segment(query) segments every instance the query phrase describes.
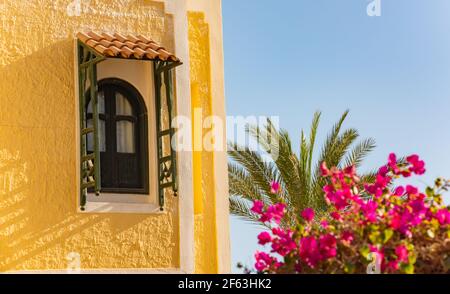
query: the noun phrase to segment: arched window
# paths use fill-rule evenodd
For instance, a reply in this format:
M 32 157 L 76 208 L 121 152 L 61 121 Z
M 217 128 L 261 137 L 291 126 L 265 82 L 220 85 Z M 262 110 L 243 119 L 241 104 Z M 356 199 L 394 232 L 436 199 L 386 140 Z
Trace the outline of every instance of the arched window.
M 101 186 L 102 192 L 111 193 L 119 193 L 148 194 L 148 148 L 147 113 L 145 103 L 142 97 L 134 87 L 125 81 L 117 79 L 105 79 L 98 82 L 99 143 L 101 170 Z M 89 100 L 86 111 L 88 128 L 93 126 L 93 117 L 92 104 Z M 87 152 L 94 152 L 93 133 L 87 136 Z

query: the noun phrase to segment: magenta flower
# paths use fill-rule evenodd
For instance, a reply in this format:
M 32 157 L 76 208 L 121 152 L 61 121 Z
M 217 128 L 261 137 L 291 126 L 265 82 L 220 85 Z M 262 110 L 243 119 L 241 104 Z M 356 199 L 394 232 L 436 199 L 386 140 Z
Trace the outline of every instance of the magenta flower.
M 394 174 L 398 175 L 400 172 L 400 170 L 397 165 L 397 159 L 396 154 L 392 153 L 389 156 L 388 161 L 388 165 L 390 169 L 391 169 Z
M 259 237 L 257 237 L 259 241 L 257 242 L 261 245 L 264 245 L 272 241 L 272 239 L 271 235 L 267 232 L 262 232 L 257 236 Z
M 406 193 L 409 195 L 413 195 L 418 194 L 418 188 L 415 187 L 410 185 L 407 185 L 406 188 Z
M 348 231 L 344 231 L 342 234 L 341 239 L 342 241 L 348 243 L 346 244 L 350 244 L 354 239 L 354 237 L 353 233 L 352 233 Z
M 277 262 L 275 258 L 266 253 L 257 251 L 255 254 L 256 263 L 255 264 L 255 269 L 259 272 L 261 272 L 268 269 L 271 266 Z
M 441 225 L 449 225 L 450 223 L 450 212 L 448 209 L 444 208 L 437 211 L 435 217 Z
M 362 205 L 361 209 L 367 221 L 372 223 L 376 222 L 377 218 L 377 209 L 378 205 L 376 202 L 372 201 L 368 201 L 368 202 Z
M 276 194 L 280 191 L 281 187 L 279 183 L 275 181 L 272 181 L 270 184 L 271 188 L 271 192 L 272 194 Z
M 262 201 L 258 200 L 257 200 L 253 202 L 253 208 L 252 206 L 251 211 L 258 214 L 262 214 L 264 206 L 264 203 Z
M 324 176 L 330 175 L 331 174 L 329 169 L 328 169 L 326 164 L 324 161 L 320 166 L 321 175 Z
M 342 216 L 337 212 L 335 211 L 331 213 L 330 216 L 334 219 L 338 221 L 341 221 L 342 220 Z
M 294 233 L 290 230 L 286 230 L 286 231 L 280 228 L 274 228 L 273 227 L 272 232 L 276 237 L 272 239 L 272 252 L 278 253 L 280 255 L 284 257 L 293 251 L 297 249 L 297 245 L 295 241 L 292 239 Z
M 408 260 L 408 250 L 405 245 L 400 245 L 396 247 L 395 252 L 396 255 L 398 259 L 398 261 L 406 263 Z
M 311 208 L 306 208 L 306 209 L 302 211 L 301 215 L 304 220 L 308 222 L 312 221 L 314 218 L 315 214 L 313 209 Z
M 379 169 L 378 174 L 379 175 L 381 176 L 384 177 L 388 174 L 389 170 L 388 166 L 383 166 Z
M 394 192 L 394 196 L 399 196 L 399 197 L 403 196 L 405 192 L 405 188 L 402 186 L 400 186 L 396 188 Z
M 273 220 L 274 221 L 278 224 L 280 223 L 285 213 L 285 211 L 286 205 L 282 203 L 277 203 L 277 204 L 269 206 L 266 211 L 262 213 L 262 215 L 260 219 L 261 222 L 269 222 Z
M 320 260 L 320 255 L 317 241 L 314 237 L 310 236 L 308 237 L 303 237 L 300 241 L 300 251 L 299 255 L 302 260 L 310 267 L 313 268 L 317 265 Z
M 335 257 L 337 253 L 337 248 L 336 243 L 337 243 L 336 239 L 333 235 L 329 234 L 325 234 L 320 237 L 319 242 L 319 247 L 321 258 L 322 259 L 327 259 Z
M 415 174 L 420 175 L 424 174 L 426 172 L 425 167 L 425 162 L 421 160 L 420 159 L 418 155 L 412 155 L 408 157 L 407 156 L 407 160 L 412 166 L 410 170 L 415 173 Z

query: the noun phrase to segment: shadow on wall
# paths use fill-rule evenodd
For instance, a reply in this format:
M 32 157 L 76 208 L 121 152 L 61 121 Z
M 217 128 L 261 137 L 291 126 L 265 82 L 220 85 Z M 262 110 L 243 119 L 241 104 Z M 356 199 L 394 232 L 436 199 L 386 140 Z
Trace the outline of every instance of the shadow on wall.
M 0 68 L 0 271 L 44 269 L 66 269 L 68 264 L 67 255 L 74 251 L 81 254 L 81 268 L 178 268 L 177 202 L 168 197 L 167 214 L 156 215 L 77 214 L 76 133 L 75 111 L 74 58 L 73 40 L 66 39 Z

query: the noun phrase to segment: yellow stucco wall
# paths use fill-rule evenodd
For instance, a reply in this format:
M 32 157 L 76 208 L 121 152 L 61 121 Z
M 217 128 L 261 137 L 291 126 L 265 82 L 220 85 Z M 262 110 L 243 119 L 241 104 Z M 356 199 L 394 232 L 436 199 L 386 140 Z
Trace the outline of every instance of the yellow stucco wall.
M 67 265 L 66 257 L 71 252 L 79 252 L 82 268 L 175 268 L 179 266 L 178 213 L 178 201 L 168 196 L 166 200 L 166 212 L 158 215 L 102 214 L 77 214 L 77 169 L 76 122 L 76 103 L 74 81 L 74 58 L 73 35 L 80 30 L 115 31 L 126 34 L 138 32 L 150 36 L 172 50 L 174 46 L 172 18 L 165 13 L 163 4 L 152 1 L 125 1 L 113 0 L 107 1 L 91 0 L 89 10 L 78 17 L 67 17 L 66 8 L 69 1 L 18 0 L 3 0 L 0 12 L 0 133 L 0 271 L 28 269 L 64 269 Z
M 193 129 L 194 155 L 193 159 L 194 167 L 194 187 L 195 239 L 195 246 L 196 258 L 195 271 L 198 273 L 204 272 L 215 273 L 218 271 L 217 257 L 216 218 L 216 205 L 214 167 L 214 160 L 213 153 L 204 150 L 202 142 L 205 135 L 208 129 L 199 128 L 206 117 L 213 114 L 212 110 L 210 40 L 209 26 L 205 21 L 205 16 L 203 12 L 188 12 L 189 36 L 189 44 L 191 87 L 191 94 L 193 125 Z M 196 115 L 202 117 L 198 121 L 194 120 Z M 210 240 L 210 242 L 204 242 L 201 240 Z

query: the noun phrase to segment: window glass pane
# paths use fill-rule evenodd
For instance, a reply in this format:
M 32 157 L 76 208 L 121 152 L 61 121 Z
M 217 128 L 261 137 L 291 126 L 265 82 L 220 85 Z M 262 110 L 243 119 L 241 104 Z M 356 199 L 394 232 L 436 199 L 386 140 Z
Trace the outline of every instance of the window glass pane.
M 117 122 L 117 152 L 122 153 L 135 153 L 135 149 L 134 128 L 134 123 L 133 123 L 129 121 L 122 120 Z
M 101 91 L 99 92 L 98 93 L 98 105 L 99 113 L 104 114 L 105 112 L 105 104 L 104 93 L 105 92 Z M 89 113 L 93 113 L 92 105 L 92 101 L 90 101 L 88 107 L 87 112 Z
M 116 95 L 116 115 L 133 115 L 132 107 L 130 103 L 121 93 L 117 92 Z
M 101 120 L 99 120 L 99 138 L 100 136 L 99 144 L 99 148 L 100 152 L 106 152 L 106 147 L 105 126 L 105 121 Z M 93 133 L 89 133 L 87 137 L 87 150 L 92 151 L 94 151 L 94 142 L 93 137 L 94 139 L 94 135 Z M 87 126 L 88 128 L 93 127 L 93 119 L 88 119 L 87 122 Z

